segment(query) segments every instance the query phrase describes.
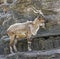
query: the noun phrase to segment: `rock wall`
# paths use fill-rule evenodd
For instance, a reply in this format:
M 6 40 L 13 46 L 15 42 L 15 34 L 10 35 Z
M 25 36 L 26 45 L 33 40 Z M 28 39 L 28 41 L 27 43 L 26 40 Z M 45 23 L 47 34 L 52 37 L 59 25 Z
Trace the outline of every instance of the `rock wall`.
M 7 46 L 9 42 L 5 42 L 4 39 L 10 39 L 5 35 L 7 35 L 6 32 L 7 28 L 12 24 L 16 23 L 17 22 L 24 22 L 28 20 L 33 20 L 39 15 L 35 13 L 31 10 L 29 11 L 27 11 L 27 8 L 34 7 L 39 10 L 41 9 L 43 13 L 45 16 L 45 17 L 48 21 L 48 23 L 46 23 L 46 30 L 41 29 L 37 32 L 40 34 L 49 32 L 48 33 L 60 32 L 60 0 L 0 0 L 0 38 L 1 42 L 0 40 L 1 44 L 0 43 L 1 47 L 0 48 L 2 48 L 1 51 L 3 48 L 3 51 L 9 50 L 7 47 Z M 60 43 L 57 42 L 60 42 L 60 40 L 55 39 L 57 40 L 53 39 L 55 40 L 51 39 L 53 40 L 48 39 L 50 40 L 44 40 L 46 39 L 41 40 L 40 38 L 37 38 L 32 41 L 33 42 L 32 45 L 33 50 L 38 50 L 47 49 L 51 49 L 52 48 L 53 50 L 54 47 L 58 48 L 60 44 Z M 27 41 L 25 40 L 26 41 L 20 42 L 16 45 L 18 45 L 18 50 L 22 51 L 26 51 L 27 49 Z M 2 39 L 3 37 L 3 41 Z M 7 45 L 4 45 L 5 44 Z M 9 54 L 9 51 L 8 52 Z

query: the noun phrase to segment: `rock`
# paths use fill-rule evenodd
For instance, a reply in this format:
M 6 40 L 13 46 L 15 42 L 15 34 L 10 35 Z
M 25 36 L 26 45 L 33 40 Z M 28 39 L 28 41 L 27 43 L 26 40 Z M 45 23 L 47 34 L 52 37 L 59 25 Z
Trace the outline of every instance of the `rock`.
M 4 0 L 0 0 L 0 4 L 4 3 Z
M 0 43 L 0 54 L 8 54 L 9 52 L 9 51 L 8 47 L 9 43 L 8 44 L 9 40 L 8 36 L 3 36 L 2 38 L 1 36 Z
M 59 42 L 60 42 L 59 38 L 54 37 L 56 38 L 46 38 L 46 36 L 51 37 L 49 36 L 56 35 L 60 35 L 60 24 L 59 26 L 60 22 L 60 0 L 52 0 L 54 1 L 50 0 L 16 0 L 18 1 L 14 0 L 7 0 L 7 3 L 6 0 L 2 1 L 4 0 L 0 0 L 0 53 L 2 54 L 6 53 L 4 54 L 8 54 L 9 52 L 9 46 L 8 48 L 9 42 L 9 38 L 6 33 L 7 28 L 12 24 L 16 23 L 17 22 L 26 22 L 28 20 L 32 20 L 32 21 L 39 15 L 35 13 L 31 10 L 27 12 L 27 10 L 26 9 L 33 6 L 37 9 L 40 10 L 40 8 L 45 16 L 45 19 L 49 20 L 48 21 L 46 24 L 46 30 L 41 29 L 38 31 L 38 35 L 39 33 L 40 35 L 38 38 L 36 34 L 36 39 L 35 37 L 32 41 L 32 46 L 31 46 L 33 50 L 46 50 L 55 48 L 59 48 L 60 44 Z M 27 51 L 27 41 L 25 40 L 21 40 L 23 41 L 18 41 L 17 47 L 19 51 Z M 16 57 L 15 55 L 14 58 Z M 41 37 L 42 36 L 44 37 Z
M 13 3 L 13 0 L 7 0 L 7 3 Z

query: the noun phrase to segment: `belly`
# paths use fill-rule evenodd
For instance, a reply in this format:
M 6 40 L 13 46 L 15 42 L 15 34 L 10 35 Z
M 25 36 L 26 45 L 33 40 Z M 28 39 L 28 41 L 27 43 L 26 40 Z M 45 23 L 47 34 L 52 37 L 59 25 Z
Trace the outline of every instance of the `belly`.
M 16 38 L 26 38 L 28 36 L 24 33 L 19 33 L 21 34 L 16 34 Z

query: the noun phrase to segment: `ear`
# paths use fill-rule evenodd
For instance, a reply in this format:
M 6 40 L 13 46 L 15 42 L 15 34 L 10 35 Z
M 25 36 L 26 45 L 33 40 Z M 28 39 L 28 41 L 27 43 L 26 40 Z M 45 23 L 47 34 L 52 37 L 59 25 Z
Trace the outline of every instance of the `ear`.
M 37 18 L 38 19 L 43 18 L 42 15 L 38 15 Z

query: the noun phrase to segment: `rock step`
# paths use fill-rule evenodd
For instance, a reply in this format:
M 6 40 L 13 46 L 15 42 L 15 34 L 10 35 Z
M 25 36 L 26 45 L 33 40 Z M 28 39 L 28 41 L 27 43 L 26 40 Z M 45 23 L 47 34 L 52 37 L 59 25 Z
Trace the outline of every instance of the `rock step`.
M 25 52 L 19 52 L 7 55 L 6 56 L 7 59 L 20 59 L 18 58 L 23 59 L 41 59 L 39 58 L 44 59 L 50 59 L 48 58 L 53 59 L 53 58 L 57 59 L 55 58 L 60 56 L 60 49 L 52 49 L 54 50 L 44 51 L 37 51 Z

